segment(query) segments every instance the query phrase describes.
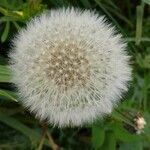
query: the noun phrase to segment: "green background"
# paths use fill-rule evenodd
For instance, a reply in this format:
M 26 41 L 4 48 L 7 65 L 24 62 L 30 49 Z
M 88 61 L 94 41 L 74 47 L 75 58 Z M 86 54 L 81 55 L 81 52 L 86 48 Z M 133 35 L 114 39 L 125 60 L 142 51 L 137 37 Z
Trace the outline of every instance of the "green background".
M 54 148 L 56 143 L 60 149 L 67 150 L 135 150 L 150 150 L 150 74 L 150 6 L 150 0 L 74 0 L 0 0 L 0 150 L 23 150 L 38 149 L 39 145 L 41 142 L 42 128 L 38 120 L 18 103 L 18 98 L 13 83 L 10 83 L 10 78 L 11 74 L 7 67 L 8 63 L 8 55 L 11 45 L 11 40 L 15 35 L 26 23 L 30 18 L 42 12 L 43 10 L 60 7 L 66 7 L 71 6 L 78 7 L 85 9 L 97 10 L 98 13 L 102 15 L 106 15 L 109 21 L 116 26 L 123 35 L 128 44 L 128 53 L 132 56 L 131 63 L 133 70 L 133 78 L 128 93 L 125 94 L 118 108 L 114 110 L 112 114 L 108 116 L 102 121 L 98 121 L 93 124 L 77 128 L 69 128 L 59 129 L 48 126 L 49 134 L 55 143 L 51 143 L 46 139 L 42 145 L 43 150 Z M 144 132 L 139 135 L 136 133 L 134 117 L 139 114 L 144 117 L 147 123 L 144 129 Z

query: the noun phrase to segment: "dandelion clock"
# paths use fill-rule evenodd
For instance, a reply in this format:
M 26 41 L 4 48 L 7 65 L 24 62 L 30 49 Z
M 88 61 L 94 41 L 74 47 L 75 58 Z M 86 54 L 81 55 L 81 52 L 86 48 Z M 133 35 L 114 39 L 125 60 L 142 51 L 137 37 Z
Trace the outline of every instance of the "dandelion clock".
M 27 24 L 26 28 L 22 29 L 14 39 L 11 53 L 10 54 L 10 67 L 13 74 L 12 81 L 16 83 L 22 104 L 35 114 L 35 116 L 41 120 L 45 120 L 50 124 L 61 127 L 68 126 L 80 126 L 86 123 L 93 122 L 96 118 L 101 118 L 107 114 L 111 113 L 112 109 L 117 105 L 123 92 L 127 91 L 128 80 L 130 82 L 131 74 L 131 69 L 129 65 L 129 57 L 126 51 L 126 45 L 123 41 L 120 34 L 117 34 L 114 28 L 106 22 L 106 19 L 102 16 L 100 16 L 94 12 L 87 10 L 82 11 L 78 9 L 70 8 L 66 9 L 62 8 L 46 12 L 33 19 Z

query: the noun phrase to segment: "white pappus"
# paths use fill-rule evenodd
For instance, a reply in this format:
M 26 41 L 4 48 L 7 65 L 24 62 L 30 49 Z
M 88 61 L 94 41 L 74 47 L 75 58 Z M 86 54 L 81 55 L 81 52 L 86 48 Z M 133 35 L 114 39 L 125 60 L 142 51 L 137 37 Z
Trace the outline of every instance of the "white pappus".
M 116 33 L 115 28 L 108 24 L 104 16 L 100 16 L 96 13 L 88 10 L 82 10 L 74 8 L 63 8 L 59 9 L 48 11 L 33 19 L 27 24 L 26 28 L 22 29 L 14 39 L 13 42 L 13 47 L 10 55 L 10 65 L 13 75 L 12 80 L 17 86 L 21 101 L 25 107 L 35 114 L 38 119 L 47 121 L 52 125 L 61 127 L 70 126 L 80 126 L 86 123 L 93 122 L 96 118 L 101 118 L 105 115 L 111 113 L 112 109 L 118 104 L 123 92 L 127 91 L 128 83 L 131 79 L 131 68 L 129 64 L 129 57 L 126 51 L 126 44 L 123 40 L 121 35 Z

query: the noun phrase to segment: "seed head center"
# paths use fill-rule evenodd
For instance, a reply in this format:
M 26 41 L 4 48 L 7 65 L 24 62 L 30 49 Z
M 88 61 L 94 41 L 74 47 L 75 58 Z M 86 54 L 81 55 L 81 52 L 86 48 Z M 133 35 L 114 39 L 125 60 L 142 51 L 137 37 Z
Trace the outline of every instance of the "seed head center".
M 55 46 L 51 49 L 48 50 L 41 58 L 44 62 L 46 67 L 45 71 L 48 76 L 49 79 L 54 80 L 54 81 L 59 87 L 63 87 L 66 89 L 67 89 L 74 86 L 84 86 L 90 75 L 90 69 L 89 62 L 86 56 L 84 49 L 78 47 L 73 44 L 66 44 L 62 43 L 59 45 Z

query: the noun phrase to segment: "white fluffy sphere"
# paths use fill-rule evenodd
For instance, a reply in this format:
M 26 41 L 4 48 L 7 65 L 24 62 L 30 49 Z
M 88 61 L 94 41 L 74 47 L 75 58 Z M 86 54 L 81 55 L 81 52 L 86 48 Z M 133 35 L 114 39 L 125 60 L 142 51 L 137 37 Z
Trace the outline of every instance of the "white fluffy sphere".
M 114 27 L 113 27 L 107 23 L 105 18 L 88 10 L 82 11 L 78 9 L 62 9 L 52 10 L 41 15 L 35 18 L 28 23 L 26 28 L 21 30 L 14 40 L 13 43 L 13 49 L 10 55 L 10 67 L 13 73 L 12 81 L 15 83 L 18 88 L 22 103 L 41 120 L 47 120 L 50 124 L 60 126 L 58 127 L 71 126 L 79 126 L 92 121 L 107 114 L 111 113 L 113 107 L 116 106 L 123 92 L 127 90 L 127 84 L 131 77 L 131 69 L 129 65 L 129 57 L 126 52 L 126 44 L 123 42 L 120 34 L 116 34 Z

